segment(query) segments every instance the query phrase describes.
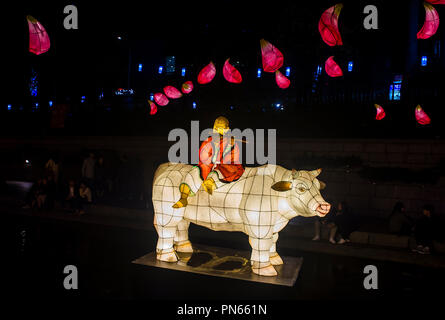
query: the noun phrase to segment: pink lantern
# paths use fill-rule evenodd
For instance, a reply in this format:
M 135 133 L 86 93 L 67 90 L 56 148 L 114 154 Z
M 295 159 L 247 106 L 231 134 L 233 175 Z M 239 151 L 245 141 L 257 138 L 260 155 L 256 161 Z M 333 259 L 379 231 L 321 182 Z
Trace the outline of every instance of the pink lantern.
M 201 84 L 206 84 L 211 82 L 212 81 L 216 74 L 216 69 L 214 64 L 212 63 L 214 62 L 211 62 L 201 70 L 198 75 L 198 83 Z
M 149 100 L 148 101 L 150 108 L 150 115 L 152 115 L 156 114 L 158 109 L 156 104 L 153 102 Z
M 333 56 L 332 56 L 328 58 L 325 63 L 325 69 L 327 74 L 331 77 L 336 77 L 343 76 L 343 73 L 339 65 L 333 60 Z
M 337 4 L 327 9 L 321 16 L 318 27 L 321 36 L 324 42 L 330 46 L 343 45 L 340 33 L 338 27 L 338 18 L 342 8 L 344 4 Z
M 227 59 L 223 67 L 223 74 L 225 79 L 229 82 L 233 83 L 238 84 L 242 82 L 242 77 L 239 71 L 233 66 L 229 63 L 229 59 Z
M 430 118 L 424 111 L 420 105 L 417 105 L 416 109 L 415 110 L 415 115 L 416 119 L 419 124 L 424 125 L 430 124 L 431 120 Z
M 48 35 L 44 27 L 32 16 L 28 15 L 27 17 L 29 32 L 29 52 L 39 55 L 43 53 L 48 51 L 50 47 L 50 40 Z
M 374 104 L 375 107 L 377 112 L 376 117 L 375 119 L 378 120 L 382 120 L 386 115 L 384 109 L 382 108 L 383 107 L 377 104 Z
M 163 94 L 161 93 L 155 93 L 154 95 L 154 99 L 157 104 L 161 106 L 166 106 L 169 102 L 168 98 Z
M 274 72 L 283 66 L 283 60 L 284 62 L 283 54 L 274 46 L 269 42 L 261 38 L 260 42 L 262 57 L 263 70 L 266 72 Z
M 165 95 L 169 98 L 173 99 L 177 99 L 182 97 L 182 93 L 179 90 L 172 86 L 167 86 L 163 88 Z
M 431 37 L 436 33 L 439 26 L 439 20 L 440 22 L 439 16 L 437 12 L 432 5 L 429 4 L 424 2 L 423 4 L 425 8 L 425 20 L 423 26 L 419 32 L 417 34 L 417 39 L 427 39 Z
M 288 88 L 290 84 L 291 83 L 289 79 L 285 76 L 278 70 L 275 73 L 276 82 L 279 88 L 284 89 Z
M 192 81 L 186 81 L 182 86 L 181 91 L 186 94 L 190 93 L 193 89 L 194 88 L 193 83 Z
M 445 4 L 445 0 L 424 0 L 432 4 Z

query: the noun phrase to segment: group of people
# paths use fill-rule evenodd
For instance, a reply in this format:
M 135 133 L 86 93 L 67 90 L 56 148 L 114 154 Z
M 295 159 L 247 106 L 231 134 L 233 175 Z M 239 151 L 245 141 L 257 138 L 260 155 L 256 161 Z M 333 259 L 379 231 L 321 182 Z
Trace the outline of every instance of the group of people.
M 60 200 L 62 206 L 67 208 L 80 215 L 85 214 L 86 207 L 93 202 L 93 197 L 101 197 L 105 194 L 106 185 L 103 162 L 103 157 L 99 157 L 97 162 L 94 153 L 90 153 L 88 158 L 84 159 L 81 171 L 81 178 L 77 184 L 72 178 L 64 185 L 59 183 L 59 162 L 52 157 L 45 163 L 43 177 L 37 180 L 32 186 L 25 199 L 26 203 L 25 208 L 34 208 L 40 210 L 50 210 L 54 208 L 56 199 Z
M 415 252 L 422 254 L 430 254 L 433 246 L 433 241 L 439 241 L 443 240 L 439 229 L 441 225 L 439 219 L 434 210 L 433 206 L 428 204 L 423 206 L 422 210 L 419 216 L 415 218 L 407 214 L 404 204 L 401 202 L 397 202 L 389 218 L 389 230 L 391 233 L 399 235 L 414 236 L 416 240 L 416 247 L 412 249 Z
M 439 227 L 441 224 L 437 216 L 434 211 L 434 207 L 428 204 L 423 207 L 419 216 L 415 218 L 407 214 L 404 204 L 399 201 L 395 205 L 393 210 L 388 219 L 389 232 L 401 236 L 413 236 L 416 241 L 416 247 L 411 250 L 421 254 L 430 254 L 435 240 L 439 241 L 443 240 L 440 236 Z M 351 241 L 349 238 L 352 232 L 358 229 L 358 222 L 355 216 L 351 214 L 346 203 L 347 202 L 341 201 L 333 209 L 328 215 L 322 218 L 317 217 L 315 221 L 315 234 L 312 240 L 317 241 L 321 240 L 321 228 L 323 224 L 329 228 L 329 242 L 333 244 L 343 244 Z
M 345 201 L 341 201 L 335 206 L 329 214 L 322 218 L 318 216 L 315 221 L 315 235 L 312 240 L 317 241 L 321 240 L 321 226 L 326 225 L 329 229 L 329 242 L 333 244 L 343 244 L 348 242 L 351 240 L 349 238 L 351 233 L 358 227 L 358 223 L 354 215 L 351 214 Z

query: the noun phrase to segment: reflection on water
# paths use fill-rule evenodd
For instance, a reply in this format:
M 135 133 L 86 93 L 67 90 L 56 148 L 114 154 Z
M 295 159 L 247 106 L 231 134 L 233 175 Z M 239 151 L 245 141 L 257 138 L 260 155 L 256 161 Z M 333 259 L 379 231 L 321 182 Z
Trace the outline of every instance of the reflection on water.
M 195 249 L 193 253 L 189 254 L 179 253 L 180 261 L 177 263 L 185 262 L 189 266 L 200 269 L 209 270 L 216 270 L 225 271 L 225 273 L 251 273 L 249 266 L 249 260 L 243 257 L 239 256 L 220 256 L 214 252 L 202 250 L 197 250 Z
M 2 234 L 6 239 L 2 253 L 6 268 L 5 290 L 9 289 L 11 295 L 34 297 L 59 297 L 140 298 L 172 299 L 195 298 L 214 299 L 219 298 L 242 299 L 374 299 L 396 297 L 426 297 L 445 285 L 443 271 L 393 263 L 346 257 L 304 252 L 278 248 L 282 256 L 301 256 L 305 259 L 298 278 L 294 287 L 277 286 L 168 270 L 157 268 L 145 268 L 131 263 L 134 259 L 154 250 L 157 238 L 155 232 L 54 220 L 34 217 L 18 217 L 4 214 Z M 184 262 L 193 267 L 200 268 L 210 268 L 226 272 L 243 272 L 244 268 L 250 267 L 247 259 L 237 256 L 219 257 L 209 252 L 199 251 L 188 255 Z M 79 269 L 79 290 L 69 292 L 63 289 L 63 268 L 70 263 Z M 363 288 L 363 267 L 369 264 L 375 264 L 379 271 L 379 290 L 368 291 Z M 222 236 L 219 246 L 224 247 L 224 240 Z M 206 239 L 200 239 L 198 243 L 206 243 Z M 214 245 L 216 240 L 212 239 Z

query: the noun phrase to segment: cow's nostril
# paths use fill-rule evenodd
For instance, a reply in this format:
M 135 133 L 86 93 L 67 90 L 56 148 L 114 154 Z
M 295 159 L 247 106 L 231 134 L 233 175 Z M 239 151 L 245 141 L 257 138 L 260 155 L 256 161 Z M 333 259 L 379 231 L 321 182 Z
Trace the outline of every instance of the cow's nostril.
M 325 215 L 329 212 L 331 205 L 327 203 L 322 203 L 324 204 L 320 204 L 317 208 L 316 211 L 321 214 L 324 215 Z

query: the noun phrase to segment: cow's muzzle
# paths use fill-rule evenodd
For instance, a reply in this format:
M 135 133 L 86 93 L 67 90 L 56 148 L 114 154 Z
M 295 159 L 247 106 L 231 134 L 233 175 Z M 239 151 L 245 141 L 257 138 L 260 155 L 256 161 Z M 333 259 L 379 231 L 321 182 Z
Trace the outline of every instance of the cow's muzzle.
M 331 206 L 329 203 L 322 203 L 317 206 L 316 211 L 319 216 L 324 216 L 328 213 L 329 213 Z

